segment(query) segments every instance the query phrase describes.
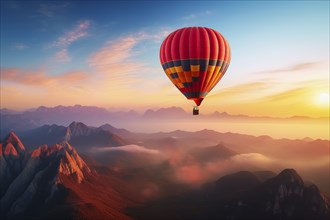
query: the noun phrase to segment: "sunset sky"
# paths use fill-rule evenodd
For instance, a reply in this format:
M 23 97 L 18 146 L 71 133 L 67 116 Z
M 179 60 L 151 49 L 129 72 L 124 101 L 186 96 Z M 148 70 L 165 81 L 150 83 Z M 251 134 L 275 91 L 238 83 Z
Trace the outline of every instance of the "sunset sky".
M 177 2 L 117 1 L 1 1 L 1 108 L 23 110 L 40 106 L 73 105 L 77 104 L 98 106 L 114 110 L 127 110 L 134 109 L 141 112 L 150 108 L 178 106 L 190 111 L 194 102 L 189 101 L 173 86 L 164 73 L 159 61 L 159 49 L 162 42 L 168 34 L 177 29 L 188 26 L 203 26 L 212 28 L 220 32 L 229 42 L 232 52 L 232 60 L 225 76 L 206 98 L 201 106 L 202 112 L 225 111 L 234 114 L 242 114 L 286 117 L 296 115 L 304 115 L 314 117 L 329 116 L 329 1 L 302 1 L 278 2 L 244 1 L 226 2 L 207 1 L 195 2 L 183 1 Z

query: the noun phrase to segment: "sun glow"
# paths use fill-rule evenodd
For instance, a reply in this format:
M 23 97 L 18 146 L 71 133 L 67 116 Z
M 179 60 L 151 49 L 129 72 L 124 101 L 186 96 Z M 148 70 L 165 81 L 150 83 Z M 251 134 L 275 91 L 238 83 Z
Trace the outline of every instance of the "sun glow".
M 319 94 L 318 101 L 319 104 L 325 106 L 329 106 L 329 93 L 323 92 Z

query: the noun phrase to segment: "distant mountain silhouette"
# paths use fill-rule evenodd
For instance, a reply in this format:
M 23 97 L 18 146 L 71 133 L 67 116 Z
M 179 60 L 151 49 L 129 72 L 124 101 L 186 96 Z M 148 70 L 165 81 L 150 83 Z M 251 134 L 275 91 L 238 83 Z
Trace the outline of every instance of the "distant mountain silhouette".
M 17 114 L 20 112 L 13 110 L 5 108 L 0 108 L 0 114 L 4 115 Z
M 71 143 L 75 146 L 79 147 L 79 149 L 83 149 L 87 150 L 92 147 L 106 147 L 119 146 L 127 144 L 127 142 L 123 139 L 117 135 L 114 134 L 106 130 L 105 130 L 98 128 L 91 128 L 82 123 L 72 122 L 66 130 L 65 139 L 66 140 Z
M 199 161 L 205 161 L 209 162 L 216 161 L 223 159 L 228 159 L 228 158 L 237 154 L 239 154 L 238 153 L 228 148 L 222 144 L 219 144 L 215 146 L 203 147 L 197 148 L 193 148 L 190 153 L 191 153 L 191 155 Z
M 68 127 L 60 126 L 54 124 L 52 125 L 46 125 L 24 132 L 20 132 L 23 142 L 27 144 L 28 149 L 32 149 L 43 144 L 53 145 L 62 141 L 66 141 L 77 148 L 79 151 L 83 151 L 90 150 L 91 147 L 119 146 L 127 144 L 125 140 L 117 135 L 107 130 L 103 127 L 97 128 L 88 126 L 80 122 L 72 122 Z M 115 127 L 111 130 L 116 131 Z
M 111 132 L 112 133 L 123 137 L 127 137 L 133 135 L 133 133 L 125 129 L 116 128 L 111 125 L 107 123 L 108 124 L 105 124 L 99 127 L 99 129 L 100 129 Z
M 63 126 L 53 124 L 51 125 L 46 125 L 22 132 L 17 132 L 27 148 L 28 149 L 33 149 L 43 144 L 52 145 L 54 145 L 63 141 L 66 133 L 67 128 Z
M 82 218 L 95 219 L 131 219 L 124 214 L 122 209 L 130 203 L 128 200 L 123 198 L 112 186 L 116 184 L 124 185 L 117 180 L 110 177 L 105 177 L 90 168 L 78 154 L 76 150 L 67 141 L 51 146 L 43 145 L 28 153 L 19 139 L 14 133 L 11 133 L 0 146 L 1 170 L 1 193 L 0 197 L 1 219 L 21 219 L 27 216 L 32 219 L 56 219 L 64 217 L 70 219 Z
M 180 151 L 180 149 L 185 147 L 181 142 L 181 141 L 175 138 L 171 137 L 157 138 L 153 138 L 153 135 L 150 135 L 148 140 L 143 141 L 143 145 L 149 148 L 156 149 L 160 149 L 163 151 L 171 151 L 175 150 L 176 151 Z
M 79 105 L 71 106 L 60 106 L 50 107 L 41 106 L 35 109 L 20 113 L 5 109 L 1 109 L 0 113 L 1 125 L 1 139 L 5 136 L 8 131 L 12 130 L 16 132 L 38 127 L 47 124 L 55 124 L 67 126 L 73 121 L 78 121 L 89 125 L 98 126 L 107 123 L 115 123 L 119 124 L 137 122 L 145 122 L 164 121 L 174 119 L 178 121 L 182 121 L 192 118 L 191 112 L 187 112 L 179 107 L 160 108 L 156 110 L 148 109 L 142 115 L 133 110 L 127 111 L 109 111 L 106 109 L 94 106 L 83 106 Z M 262 116 L 233 115 L 226 112 L 217 112 L 209 114 L 201 114 L 198 118 L 202 120 L 214 121 L 218 120 L 240 120 L 238 121 L 248 120 L 257 121 L 255 120 L 272 121 L 282 121 L 321 120 L 329 120 L 329 118 L 313 118 L 302 116 L 295 116 L 287 118 L 266 117 Z
M 177 138 L 177 140 L 182 142 L 184 139 L 189 140 L 198 140 L 202 139 L 211 141 L 219 143 L 219 140 L 227 146 L 231 146 L 230 148 L 241 153 L 246 153 L 257 152 L 262 154 L 267 155 L 282 157 L 286 157 L 290 158 L 292 154 L 293 155 L 299 157 L 307 157 L 309 158 L 323 156 L 328 154 L 329 150 L 329 140 L 319 140 L 321 139 L 313 140 L 308 139 L 306 140 L 274 139 L 270 137 L 265 135 L 261 136 L 256 136 L 229 132 L 223 133 L 212 130 L 206 129 L 194 132 L 184 131 L 179 130 L 171 132 L 164 132 L 154 133 L 151 135 L 153 139 L 160 138 L 173 137 Z
M 136 112 L 132 111 L 124 112 L 125 111 L 114 112 L 110 112 L 103 108 L 92 106 L 83 106 L 79 105 L 71 106 L 60 106 L 53 107 L 47 107 L 41 106 L 34 110 L 27 111 L 22 113 L 10 114 L 6 111 L 0 112 L 1 122 L 1 139 L 7 134 L 3 134 L 11 130 L 17 131 L 21 131 L 30 129 L 38 127 L 47 124 L 55 124 L 67 126 L 73 121 L 79 121 L 91 125 L 98 125 L 103 124 L 106 122 L 119 121 L 123 119 L 129 119 L 139 116 Z
M 178 118 L 187 117 L 189 114 L 181 108 L 179 107 L 172 107 L 168 108 L 161 108 L 157 110 L 150 110 L 150 109 L 144 112 L 143 117 L 148 118 L 152 118 L 163 119 L 164 117 L 167 118 Z
M 255 173 L 243 171 L 225 176 L 216 181 L 213 186 L 209 186 L 203 189 L 191 191 L 181 195 L 148 203 L 143 206 L 130 209 L 130 214 L 137 219 L 239 219 L 276 219 L 325 220 L 329 219 L 329 199 L 322 195 L 315 185 L 305 186 L 302 179 L 294 169 L 286 169 L 276 176 L 264 181 L 260 181 Z

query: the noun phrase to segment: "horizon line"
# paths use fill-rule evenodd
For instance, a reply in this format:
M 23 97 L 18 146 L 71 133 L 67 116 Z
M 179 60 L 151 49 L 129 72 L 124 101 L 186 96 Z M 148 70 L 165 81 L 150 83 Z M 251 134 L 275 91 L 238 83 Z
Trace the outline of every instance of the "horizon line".
M 186 113 L 186 114 L 190 114 L 183 107 L 177 106 L 160 107 L 160 108 L 155 107 L 153 108 L 145 108 L 144 110 L 138 111 L 137 111 L 133 109 L 128 109 L 124 110 L 123 108 L 119 108 L 116 110 L 113 109 L 100 106 L 92 105 L 87 105 L 76 104 L 72 105 L 59 105 L 49 106 L 41 105 L 37 107 L 34 107 L 28 108 L 24 110 L 18 110 L 4 107 L 0 109 L 0 113 L 4 110 L 10 111 L 13 112 L 9 114 L 22 114 L 26 112 L 31 112 L 35 111 L 40 108 L 49 108 L 49 109 L 53 108 L 62 107 L 66 108 L 73 107 L 92 107 L 102 109 L 110 113 L 121 112 L 130 112 L 132 111 L 142 116 L 146 114 L 146 112 L 151 110 L 156 112 L 162 109 L 171 109 L 175 108 L 180 109 Z M 216 110 L 212 112 L 205 114 L 201 113 L 202 116 L 211 116 L 215 114 L 224 114 L 230 117 L 247 117 L 253 119 L 260 119 L 264 118 L 271 119 L 292 119 L 302 117 L 300 118 L 309 119 L 330 119 L 330 115 L 326 116 L 317 117 L 313 117 L 305 115 L 292 115 L 283 117 L 266 115 L 251 115 L 242 113 L 236 114 L 231 114 L 231 113 L 227 111 L 222 111 Z

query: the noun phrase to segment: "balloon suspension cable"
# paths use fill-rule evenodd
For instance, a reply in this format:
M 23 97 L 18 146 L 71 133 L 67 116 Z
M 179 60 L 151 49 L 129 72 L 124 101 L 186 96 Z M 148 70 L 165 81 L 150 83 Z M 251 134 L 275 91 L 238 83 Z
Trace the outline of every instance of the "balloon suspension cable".
M 193 109 L 193 115 L 199 115 L 199 107 L 198 106 L 194 106 Z

